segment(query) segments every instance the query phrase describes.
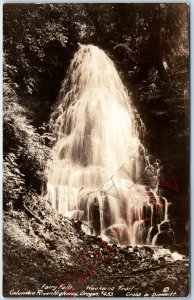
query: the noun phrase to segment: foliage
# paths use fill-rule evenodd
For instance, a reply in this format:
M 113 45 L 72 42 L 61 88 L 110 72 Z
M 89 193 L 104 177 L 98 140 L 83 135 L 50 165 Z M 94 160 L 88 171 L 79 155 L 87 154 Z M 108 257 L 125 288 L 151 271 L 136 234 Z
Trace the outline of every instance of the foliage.
M 18 207 L 20 207 L 24 199 L 28 193 L 40 193 L 45 180 L 45 169 L 47 160 L 50 158 L 48 145 L 46 147 L 46 140 L 51 137 L 47 134 L 41 135 L 36 132 L 34 128 L 29 122 L 26 117 L 26 111 L 18 102 L 17 96 L 7 77 L 5 71 L 4 82 L 4 200 L 5 206 L 11 202 Z M 7 64 L 5 69 L 10 67 Z
M 93 43 L 106 50 L 115 62 L 127 86 L 133 91 L 136 102 L 145 100 L 151 96 L 167 95 L 176 93 L 179 97 L 188 91 L 188 11 L 187 4 L 78 4 L 4 4 L 4 51 L 7 56 L 7 61 L 11 67 L 10 74 L 13 82 L 17 84 L 17 91 L 20 97 L 20 103 L 28 108 L 27 112 L 33 120 L 34 124 L 40 126 L 42 122 L 48 120 L 52 105 L 55 101 L 66 70 L 73 55 L 77 48 L 79 43 Z
M 24 179 L 24 175 L 22 174 L 18 168 L 18 164 L 16 162 L 16 157 L 14 153 L 10 153 L 5 157 L 3 166 L 4 170 L 3 183 L 4 188 L 3 192 L 4 206 L 6 210 L 9 206 L 11 208 L 14 202 L 22 199 L 23 198 L 26 192 Z M 20 204 L 21 206 L 21 202 L 20 200 Z
M 79 10 L 79 6 L 73 5 L 64 6 L 62 5 L 43 5 L 31 4 L 19 5 L 21 4 L 14 5 L 4 4 L 4 51 L 7 55 L 7 60 L 12 69 L 9 72 L 13 82 L 17 84 L 17 91 L 20 97 L 20 103 L 28 108 L 27 112 L 36 125 L 42 125 L 42 120 L 48 120 L 50 109 L 57 96 L 60 85 L 65 75 L 65 71 L 74 52 L 80 35 L 77 16 Z

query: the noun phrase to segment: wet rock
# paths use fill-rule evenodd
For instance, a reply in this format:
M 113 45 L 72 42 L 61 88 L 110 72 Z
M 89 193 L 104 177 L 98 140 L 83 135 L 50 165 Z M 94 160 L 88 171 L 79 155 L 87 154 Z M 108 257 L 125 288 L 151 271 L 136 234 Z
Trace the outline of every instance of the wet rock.
M 166 254 L 164 254 L 163 259 L 164 257 L 165 261 L 171 261 L 172 259 L 172 257 L 170 253 Z
M 74 226 L 77 231 L 81 231 L 82 229 L 81 228 L 82 222 L 79 220 L 74 220 L 73 225 L 74 223 Z
M 160 230 L 162 231 L 171 229 L 170 228 L 170 222 L 168 221 L 163 222 L 160 226 Z
M 133 247 L 128 245 L 126 246 L 126 250 L 133 249 Z
M 165 230 L 161 232 L 160 232 L 157 237 L 156 244 L 156 245 L 160 246 L 159 245 L 166 247 L 164 246 L 168 246 L 174 244 L 174 232 L 171 230 Z
M 154 226 L 151 231 L 150 238 L 151 236 L 151 240 L 152 240 L 154 236 L 158 233 L 158 227 L 156 226 Z
M 81 222 L 84 218 L 84 211 L 80 210 L 74 210 L 73 212 L 72 210 L 70 217 L 69 215 L 70 219 L 74 219 L 81 220 Z
M 139 250 L 140 249 L 136 246 L 133 247 L 134 252 L 138 252 Z
M 95 236 L 87 236 L 88 240 L 88 242 L 93 243 L 99 243 L 103 240 L 99 237 Z
M 89 216 L 91 223 L 91 225 L 94 230 L 95 235 L 99 235 L 101 231 L 100 218 L 99 202 L 97 197 L 96 194 L 97 193 L 91 193 L 89 196 L 88 202 L 89 208 Z
M 146 259 L 151 257 L 153 253 L 149 247 L 145 248 L 147 247 L 140 247 L 139 249 L 138 256 L 140 256 L 143 258 L 141 259 Z
M 120 250 L 119 248 L 119 253 L 121 254 L 125 254 L 126 252 L 126 250 L 121 248 Z
M 145 246 L 141 247 L 151 254 L 154 254 L 154 250 L 151 248 L 147 246 Z

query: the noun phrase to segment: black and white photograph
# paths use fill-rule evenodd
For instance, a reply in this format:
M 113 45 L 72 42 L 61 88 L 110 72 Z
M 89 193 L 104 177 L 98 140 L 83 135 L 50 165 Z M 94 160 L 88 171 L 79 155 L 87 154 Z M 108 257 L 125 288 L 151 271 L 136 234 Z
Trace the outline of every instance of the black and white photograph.
M 76 3 L 7 3 L 3 5 L 3 293 L 4 297 L 85 297 L 188 297 L 190 293 L 190 112 L 189 4 L 183 3 Z

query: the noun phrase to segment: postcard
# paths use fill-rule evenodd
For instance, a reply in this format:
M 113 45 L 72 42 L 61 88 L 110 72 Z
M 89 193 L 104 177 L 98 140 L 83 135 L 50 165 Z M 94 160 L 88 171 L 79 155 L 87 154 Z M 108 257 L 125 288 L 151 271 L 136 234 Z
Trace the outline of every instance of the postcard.
M 189 5 L 184 3 L 92 3 L 30 4 L 26 2 L 20 4 L 8 3 L 3 5 L 3 92 L 4 133 L 3 138 L 3 295 L 7 297 L 187 297 L 190 289 L 189 228 L 190 203 L 189 186 L 190 171 L 189 150 Z

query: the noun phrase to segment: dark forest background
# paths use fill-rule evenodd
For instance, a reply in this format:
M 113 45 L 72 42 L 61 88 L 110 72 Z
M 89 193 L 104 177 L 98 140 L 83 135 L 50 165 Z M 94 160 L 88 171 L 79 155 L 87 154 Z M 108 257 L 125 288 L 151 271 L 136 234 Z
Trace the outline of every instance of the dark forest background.
M 189 105 L 189 16 L 187 4 L 116 4 L 4 4 L 3 14 L 4 50 L 4 186 L 4 209 L 21 209 L 25 199 L 32 199 L 43 193 L 46 182 L 45 168 L 47 161 L 50 157 L 50 148 L 53 143 L 53 138 L 47 127 L 50 116 L 71 59 L 78 48 L 78 43 L 97 45 L 104 50 L 114 62 L 119 73 L 125 85 L 132 96 L 133 103 L 140 115 L 147 129 L 147 133 L 144 142 L 151 156 L 161 160 L 165 182 L 171 183 L 163 186 L 167 199 L 171 202 L 170 213 L 177 243 L 188 239 L 187 234 L 189 203 Z M 173 188 L 175 181 L 179 188 Z

